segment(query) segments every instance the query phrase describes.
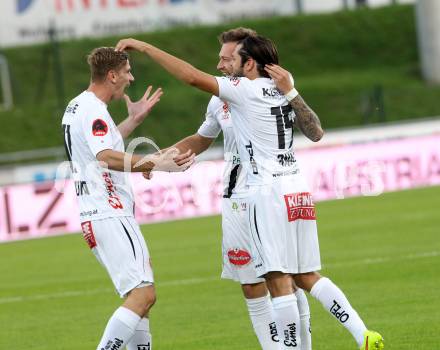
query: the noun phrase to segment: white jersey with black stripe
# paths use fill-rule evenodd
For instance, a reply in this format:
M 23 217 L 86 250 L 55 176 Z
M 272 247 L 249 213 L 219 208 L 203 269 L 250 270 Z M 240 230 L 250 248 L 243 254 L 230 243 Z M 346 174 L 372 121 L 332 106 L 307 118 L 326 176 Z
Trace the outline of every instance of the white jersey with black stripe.
M 198 134 L 204 137 L 215 138 L 219 135 L 220 131 L 223 131 L 224 145 L 224 158 L 225 164 L 223 176 L 223 198 L 241 198 L 247 196 L 247 188 L 245 183 L 246 177 L 240 162 L 240 157 L 238 151 L 232 124 L 229 104 L 223 101 L 214 95 L 208 105 L 204 121 L 198 130 Z
M 259 78 L 252 80 L 245 78 L 216 77 L 219 87 L 219 99 L 228 102 L 232 117 L 232 122 L 241 162 L 246 172 L 247 177 L 246 184 L 250 186 L 269 184 L 281 177 L 297 174 L 299 171 L 293 149 L 293 130 L 294 112 L 283 94 L 277 89 L 273 80 L 268 78 Z
M 91 91 L 84 91 L 70 102 L 65 111 L 62 121 L 62 125 L 64 133 L 64 142 L 67 156 L 71 163 L 72 174 L 79 203 L 80 215 L 81 222 L 112 217 L 127 216 L 133 216 L 134 204 L 132 189 L 127 173 L 107 169 L 100 166 L 96 158 L 97 153 L 107 149 L 124 152 L 124 144 L 122 136 L 107 110 L 107 105 L 99 99 Z

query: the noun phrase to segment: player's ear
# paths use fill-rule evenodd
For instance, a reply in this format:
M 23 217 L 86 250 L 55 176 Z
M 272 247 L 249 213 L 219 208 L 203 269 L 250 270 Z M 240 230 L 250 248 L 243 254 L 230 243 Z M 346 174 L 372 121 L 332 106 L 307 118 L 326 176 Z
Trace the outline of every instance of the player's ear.
M 114 84 L 115 82 L 116 84 L 116 72 L 113 70 L 109 70 L 109 72 L 107 74 L 107 78 L 110 82 Z
M 251 71 L 255 68 L 257 64 L 255 60 L 251 58 L 249 58 L 246 62 L 244 67 L 246 71 L 250 72 Z

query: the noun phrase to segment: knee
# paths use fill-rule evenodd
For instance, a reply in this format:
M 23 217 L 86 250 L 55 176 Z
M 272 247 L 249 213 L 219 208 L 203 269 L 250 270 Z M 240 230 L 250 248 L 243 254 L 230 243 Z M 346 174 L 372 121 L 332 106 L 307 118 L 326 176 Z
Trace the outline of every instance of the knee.
M 148 310 L 149 309 L 156 303 L 156 294 L 154 290 L 153 292 L 148 294 L 145 298 L 145 306 Z
M 139 315 L 147 316 L 146 315 L 150 312 L 148 311 L 152 308 L 156 301 L 156 294 L 154 293 L 152 293 L 139 300 L 137 304 L 137 307 L 139 311 Z
M 145 288 L 140 288 L 132 290 L 127 299 L 125 303 L 126 306 L 131 309 L 135 312 L 142 317 L 148 314 L 149 311 L 156 301 L 156 294 L 154 288 L 150 287 Z
M 260 282 L 262 283 L 250 284 L 243 284 L 241 285 L 244 296 L 247 299 L 253 299 L 263 297 L 267 295 L 268 291 L 264 282 Z
M 294 282 L 296 285 L 298 287 L 309 292 L 312 288 L 315 283 L 321 278 L 320 274 L 317 272 L 307 272 L 309 273 L 304 273 L 295 275 L 294 278 Z
M 266 283 L 272 297 L 277 297 L 292 294 L 293 292 L 292 279 L 292 275 L 278 272 L 271 272 L 265 275 Z

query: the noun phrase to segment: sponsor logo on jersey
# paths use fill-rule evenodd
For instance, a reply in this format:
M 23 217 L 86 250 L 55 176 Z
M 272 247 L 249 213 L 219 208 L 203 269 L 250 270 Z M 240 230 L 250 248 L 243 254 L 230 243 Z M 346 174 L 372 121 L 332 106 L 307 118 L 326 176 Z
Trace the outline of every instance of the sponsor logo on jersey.
M 264 98 L 269 97 L 269 98 L 273 98 L 275 97 L 277 98 L 285 96 L 276 88 L 262 88 L 262 93 Z
M 65 113 L 71 114 L 75 114 L 79 105 L 78 103 L 73 104 L 73 103 L 68 105 L 65 111 Z
M 97 209 L 93 209 L 95 210 L 83 211 L 80 213 L 80 217 L 85 217 L 89 216 L 96 215 L 98 214 L 98 210 Z
M 95 239 L 91 221 L 87 221 L 82 223 L 81 224 L 82 231 L 83 233 L 83 237 L 90 249 L 91 249 L 97 246 L 96 240 Z
M 245 145 L 247 152 L 248 150 L 249 156 L 249 161 L 252 167 L 252 170 L 253 174 L 258 174 L 258 167 L 255 160 L 254 155 L 253 146 L 251 141 L 250 140 L 248 145 Z
M 230 110 L 229 106 L 227 102 L 224 102 L 223 106 L 222 107 L 223 112 L 222 115 L 222 120 L 226 120 L 230 118 Z
M 287 210 L 288 218 L 288 222 L 299 220 L 297 219 L 308 220 L 316 220 L 316 216 L 315 207 L 312 198 L 311 194 L 308 192 L 302 192 L 300 193 L 296 193 L 284 195 Z
M 103 178 L 105 183 L 106 190 L 108 194 L 108 202 L 112 208 L 117 209 L 123 209 L 123 206 L 119 197 L 117 196 L 115 187 L 112 180 L 111 175 L 110 173 L 106 172 L 105 171 L 102 175 Z
M 92 132 L 94 136 L 104 136 L 106 135 L 108 131 L 108 127 L 105 121 L 101 119 L 97 119 L 93 121 L 92 128 Z
M 237 266 L 243 266 L 248 264 L 251 260 L 251 256 L 248 251 L 244 249 L 234 248 L 235 249 L 230 249 L 227 254 L 228 254 L 228 258 L 230 263 Z
M 232 165 L 238 165 L 242 162 L 240 160 L 240 156 L 237 154 L 233 154 L 232 157 Z
M 233 86 L 237 86 L 240 82 L 242 80 L 238 77 L 229 77 L 229 80 L 232 82 Z
M 294 154 L 291 152 L 287 152 L 289 153 L 282 154 L 278 154 L 277 156 L 279 164 L 284 167 L 291 166 L 292 166 L 296 161 Z
M 242 211 L 246 211 L 247 209 L 247 203 L 242 203 L 238 204 L 237 202 L 233 202 L 232 205 L 232 209 L 237 212 L 241 210 Z

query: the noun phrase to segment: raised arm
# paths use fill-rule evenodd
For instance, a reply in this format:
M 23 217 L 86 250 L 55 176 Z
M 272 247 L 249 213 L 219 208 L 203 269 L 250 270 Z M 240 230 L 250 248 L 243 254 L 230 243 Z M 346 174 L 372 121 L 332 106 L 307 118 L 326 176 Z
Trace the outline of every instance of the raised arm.
M 278 89 L 285 95 L 292 107 L 295 113 L 295 123 L 305 136 L 314 142 L 318 141 L 323 137 L 324 133 L 318 116 L 307 104 L 304 100 L 294 88 L 293 79 L 288 71 L 277 65 L 266 65 L 265 69 L 275 82 Z
M 159 64 L 173 76 L 187 84 L 217 96 L 219 93 L 219 89 L 217 81 L 215 77 L 200 70 L 188 63 L 164 51 L 157 48 L 150 44 L 134 39 L 123 39 L 118 42 L 115 49 L 118 51 L 129 50 L 134 50 L 145 53 L 153 60 Z
M 148 86 L 147 90 L 143 96 L 140 100 L 136 102 L 132 102 L 128 95 L 123 95 L 126 102 L 128 113 L 128 117 L 118 125 L 118 129 L 124 139 L 130 135 L 134 130 L 138 126 L 142 123 L 147 116 L 155 105 L 157 103 L 158 103 L 163 92 L 161 88 L 156 89 L 156 91 L 150 96 L 152 90 L 152 86 Z

